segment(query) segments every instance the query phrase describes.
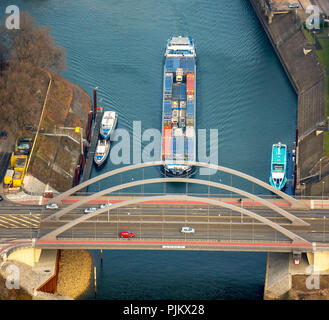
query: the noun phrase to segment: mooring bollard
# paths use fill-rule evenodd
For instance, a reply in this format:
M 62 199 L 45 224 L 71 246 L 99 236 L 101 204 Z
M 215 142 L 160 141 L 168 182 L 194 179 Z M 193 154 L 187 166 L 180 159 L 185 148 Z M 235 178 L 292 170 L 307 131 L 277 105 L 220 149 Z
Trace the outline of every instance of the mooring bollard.
M 94 266 L 94 289 L 95 297 L 97 292 L 96 279 L 97 279 L 96 276 L 96 266 Z
M 101 251 L 101 265 L 103 263 L 103 259 L 102 248 Z

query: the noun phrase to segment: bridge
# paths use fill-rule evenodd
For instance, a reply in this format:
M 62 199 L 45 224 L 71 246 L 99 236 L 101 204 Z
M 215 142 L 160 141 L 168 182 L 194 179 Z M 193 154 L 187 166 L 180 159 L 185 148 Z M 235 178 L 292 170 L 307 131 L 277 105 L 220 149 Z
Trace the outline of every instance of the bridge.
M 158 168 L 165 163 L 159 161 L 128 166 L 104 173 L 86 181 L 65 192 L 57 195 L 47 202 L 60 205 L 58 210 L 45 210 L 44 206 L 27 205 L 23 206 L 6 202 L 0 209 L 0 225 L 3 243 L 6 239 L 29 239 L 34 248 L 113 249 L 194 250 L 212 250 L 282 252 L 329 252 L 328 228 L 329 210 L 325 209 L 322 201 L 322 208 L 311 209 L 311 202 L 295 198 L 273 188 L 267 183 L 236 170 L 212 164 L 193 162 L 192 166 L 216 171 L 216 175 L 205 175 L 206 179 L 194 178 L 176 178 L 160 177 L 157 169 L 155 177 L 144 178 L 144 168 Z M 221 183 L 217 173 L 230 175 L 242 179 L 273 193 L 265 197 L 252 193 L 228 184 Z M 168 184 L 185 186 L 185 192 L 168 194 L 168 192 L 146 194 L 144 189 L 130 196 L 122 191 L 132 188 L 161 185 L 165 191 Z M 81 193 L 78 191 L 105 179 L 109 187 L 89 194 Z M 195 195 L 188 189 L 192 185 L 208 188 L 208 193 Z M 121 230 L 131 230 L 136 234 L 135 238 L 127 239 L 118 238 Z M 197 231 L 193 234 L 184 234 L 179 231 L 182 226 L 191 226 Z M 116 180 L 112 177 L 125 174 L 125 182 L 121 176 L 120 183 L 112 185 Z M 84 209 L 91 206 L 97 207 L 95 212 L 84 213 Z M 110 207 L 100 208 L 101 203 L 111 203 Z M 143 170 L 142 175 L 138 174 L 135 170 Z M 227 194 L 220 194 L 223 189 Z

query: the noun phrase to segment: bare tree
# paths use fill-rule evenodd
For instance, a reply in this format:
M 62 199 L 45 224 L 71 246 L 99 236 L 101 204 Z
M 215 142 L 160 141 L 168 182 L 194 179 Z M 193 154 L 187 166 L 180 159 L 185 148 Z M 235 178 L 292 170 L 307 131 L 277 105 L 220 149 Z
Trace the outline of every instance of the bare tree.
M 30 64 L 23 63 L 12 64 L 4 73 L 4 77 L 0 78 L 0 106 L 1 120 L 6 122 L 11 125 L 13 133 L 17 136 L 30 117 L 31 107 L 33 100 L 33 88 L 35 88 L 36 79 L 34 76 L 33 78 L 35 67 Z
M 8 61 L 9 55 L 9 51 L 8 49 L 3 42 L 0 42 L 0 77 L 4 76 L 3 75 L 3 72 L 5 68 L 6 64 Z
M 62 47 L 55 45 L 54 41 L 50 33 L 50 29 L 47 27 L 42 27 L 37 25 L 35 19 L 30 16 L 27 12 L 21 12 L 20 29 L 18 30 L 7 30 L 11 40 L 11 61 L 26 62 L 38 67 L 51 69 L 60 72 L 64 71 L 66 66 L 65 61 L 66 52 Z
M 35 99 L 36 89 L 40 83 L 40 75 L 41 69 L 48 68 L 60 72 L 65 70 L 65 50 L 55 44 L 50 32 L 49 28 L 38 26 L 34 18 L 25 12 L 21 12 L 20 29 L 16 30 L 8 30 L 3 27 L 4 23 L 0 23 L 0 63 L 1 67 L 0 86 L 0 124 L 3 123 L 9 124 L 14 135 L 18 136 L 21 130 L 31 117 L 31 105 Z M 2 66 L 5 61 L 10 62 L 4 71 Z

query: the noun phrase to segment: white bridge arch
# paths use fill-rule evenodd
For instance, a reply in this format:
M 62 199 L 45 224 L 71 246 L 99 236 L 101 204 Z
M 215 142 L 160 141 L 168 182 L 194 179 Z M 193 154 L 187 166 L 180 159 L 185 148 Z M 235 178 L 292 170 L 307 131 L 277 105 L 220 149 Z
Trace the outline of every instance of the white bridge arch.
M 212 205 L 227 208 L 236 211 L 253 218 L 271 227 L 275 230 L 281 233 L 290 239 L 291 239 L 293 244 L 311 244 L 308 241 L 296 234 L 274 222 L 268 219 L 246 209 L 241 207 L 236 206 L 217 200 L 200 197 L 196 197 L 184 195 L 163 195 L 159 196 L 141 197 L 120 202 L 112 205 L 111 207 L 99 209 L 95 212 L 83 215 L 75 220 L 71 221 L 60 227 L 52 231 L 41 237 L 39 240 L 55 240 L 58 235 L 68 230 L 76 225 L 100 214 L 104 212 L 111 211 L 115 209 L 139 203 L 148 202 L 146 201 L 165 200 L 201 201 Z
M 249 175 L 236 170 L 221 166 L 218 165 L 200 162 L 184 162 L 185 165 L 208 168 L 227 173 L 240 177 L 256 184 L 274 193 L 289 202 L 293 208 L 298 208 L 309 209 L 305 204 L 290 196 L 283 192 L 260 180 Z M 65 199 L 74 193 L 94 183 L 111 176 L 130 171 L 136 169 L 175 163 L 176 162 L 164 161 L 155 161 L 157 162 L 141 163 L 128 166 L 113 170 L 97 176 L 86 181 L 62 193 L 54 198 L 49 200 L 49 203 L 55 203 L 59 204 Z
M 102 196 L 124 189 L 141 185 L 159 183 L 171 182 L 182 183 L 188 183 L 201 185 L 205 185 L 220 189 L 224 189 L 244 196 L 259 202 L 288 219 L 295 225 L 309 225 L 308 223 L 299 218 L 283 209 L 268 201 L 257 196 L 237 188 L 216 182 L 197 179 L 177 178 L 161 178 L 142 180 L 127 183 L 113 187 L 108 188 L 93 194 L 85 197 L 69 206 L 64 208 L 60 210 L 48 217 L 44 219 L 44 221 L 57 219 L 76 208 L 92 200 L 94 200 Z

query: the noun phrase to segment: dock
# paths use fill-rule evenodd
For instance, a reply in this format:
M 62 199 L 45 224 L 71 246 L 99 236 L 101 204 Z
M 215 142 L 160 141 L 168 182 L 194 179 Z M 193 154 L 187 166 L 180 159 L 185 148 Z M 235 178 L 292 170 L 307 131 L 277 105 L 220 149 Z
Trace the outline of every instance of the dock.
M 285 193 L 291 196 L 295 196 L 294 174 L 295 162 L 295 150 L 292 148 L 288 148 L 287 153 L 287 173 L 286 171 L 287 178 L 285 190 Z
M 82 176 L 80 180 L 80 182 L 84 182 L 90 178 L 91 171 L 93 164 L 93 160 L 94 154 L 96 149 L 99 136 L 99 132 L 102 119 L 103 115 L 103 108 L 99 107 L 98 107 L 96 112 L 95 114 L 95 118 L 92 125 L 92 130 L 90 144 L 88 148 L 86 156 L 86 160 Z M 87 192 L 86 188 L 81 190 L 81 192 Z

